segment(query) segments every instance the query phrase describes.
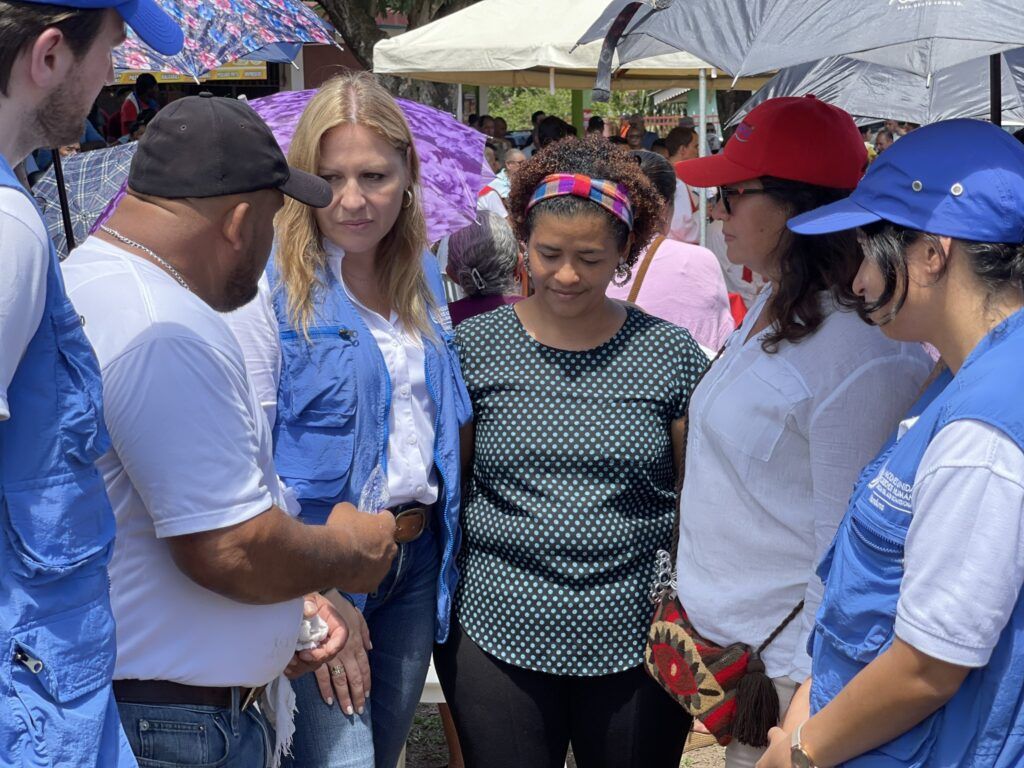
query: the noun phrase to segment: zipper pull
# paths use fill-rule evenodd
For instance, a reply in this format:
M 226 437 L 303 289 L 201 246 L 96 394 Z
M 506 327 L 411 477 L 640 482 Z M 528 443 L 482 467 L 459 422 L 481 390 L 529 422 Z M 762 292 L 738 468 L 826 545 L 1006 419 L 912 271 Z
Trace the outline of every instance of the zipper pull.
M 20 648 L 16 648 L 14 655 L 14 660 L 20 662 L 34 674 L 39 674 L 44 667 L 43 662 L 35 658 L 28 655 L 25 651 Z
M 355 342 L 358 337 L 358 332 L 354 330 L 342 328 L 338 332 L 339 337 L 351 342 Z

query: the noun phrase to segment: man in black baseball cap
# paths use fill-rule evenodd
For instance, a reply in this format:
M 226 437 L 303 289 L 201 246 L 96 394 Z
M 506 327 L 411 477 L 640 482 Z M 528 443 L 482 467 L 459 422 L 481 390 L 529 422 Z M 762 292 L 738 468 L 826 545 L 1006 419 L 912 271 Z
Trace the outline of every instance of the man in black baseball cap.
M 331 202 L 331 187 L 321 178 L 289 167 L 269 127 L 246 102 L 204 94 L 179 99 L 160 111 L 148 126 L 131 164 L 126 197 L 97 237 L 131 247 L 140 256 L 156 262 L 217 311 L 230 311 L 247 303 L 257 294 L 257 283 L 267 263 L 273 236 L 273 217 L 286 195 L 313 207 L 324 207 Z M 200 238 L 189 244 L 189 234 Z
M 351 504 L 337 505 L 324 526 L 307 526 L 292 517 L 298 510 L 277 481 L 270 428 L 238 342 L 221 315 L 251 301 L 268 260 L 274 236 L 273 220 L 286 195 L 312 206 L 328 206 L 333 196 L 328 182 L 289 167 L 270 130 L 246 103 L 207 94 L 177 100 L 157 114 L 140 140 L 129 175 L 127 195 L 101 230 L 76 249 L 62 266 L 67 289 L 101 366 L 104 393 L 103 414 L 113 447 L 98 461 L 117 522 L 117 544 L 110 562 L 110 599 L 118 631 L 113 689 L 124 730 L 135 753 L 158 765 L 216 764 L 225 768 L 267 768 L 285 749 L 284 742 L 267 750 L 267 708 L 253 706 L 270 683 L 274 734 L 290 734 L 290 688 L 281 673 L 302 674 L 338 654 L 346 632 L 340 615 L 318 592 L 339 585 L 354 593 L 373 589 L 386 574 L 395 551 L 393 516 L 360 514 Z M 332 630 L 322 645 L 295 655 L 304 598 Z

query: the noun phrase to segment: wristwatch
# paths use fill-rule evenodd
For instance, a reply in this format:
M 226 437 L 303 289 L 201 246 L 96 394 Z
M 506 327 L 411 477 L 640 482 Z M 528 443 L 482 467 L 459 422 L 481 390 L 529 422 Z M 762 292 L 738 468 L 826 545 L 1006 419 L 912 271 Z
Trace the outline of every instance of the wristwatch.
M 801 732 L 804 723 L 801 723 L 793 733 L 791 741 L 791 762 L 792 768 L 819 768 L 801 745 Z

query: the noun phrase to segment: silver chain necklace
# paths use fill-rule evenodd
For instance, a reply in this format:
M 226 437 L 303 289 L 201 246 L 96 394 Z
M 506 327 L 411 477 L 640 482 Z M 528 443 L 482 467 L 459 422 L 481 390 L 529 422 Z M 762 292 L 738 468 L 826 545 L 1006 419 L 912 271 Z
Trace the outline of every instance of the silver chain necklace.
M 168 262 L 149 248 L 125 236 L 119 232 L 105 225 L 101 225 L 100 229 L 104 232 L 120 241 L 128 246 L 133 247 L 145 253 L 165 269 L 180 285 L 188 291 L 192 291 L 189 286 L 179 271 Z

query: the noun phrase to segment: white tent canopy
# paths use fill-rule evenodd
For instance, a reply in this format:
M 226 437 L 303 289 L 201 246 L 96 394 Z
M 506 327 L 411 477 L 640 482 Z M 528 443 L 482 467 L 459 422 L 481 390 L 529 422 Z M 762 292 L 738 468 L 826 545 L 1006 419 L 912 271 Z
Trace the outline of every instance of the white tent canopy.
M 601 47 L 600 41 L 576 47 L 576 42 L 605 8 L 608 0 L 482 0 L 465 9 L 411 31 L 378 42 L 374 48 L 374 72 L 439 82 L 492 86 L 551 87 L 581 89 L 593 88 Z M 615 73 L 612 82 L 616 90 L 696 87 L 698 71 L 710 66 L 688 53 L 674 53 L 636 61 Z M 755 81 L 739 81 L 736 88 L 753 89 L 765 81 L 759 78 Z M 731 85 L 723 78 L 722 86 Z

